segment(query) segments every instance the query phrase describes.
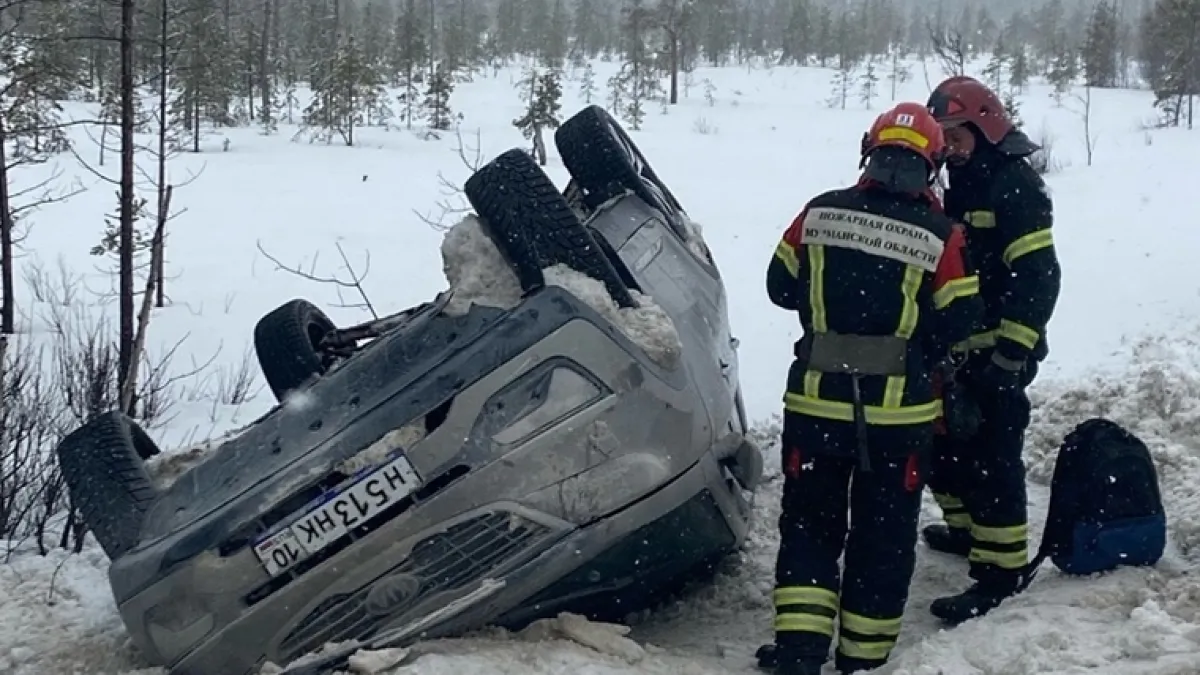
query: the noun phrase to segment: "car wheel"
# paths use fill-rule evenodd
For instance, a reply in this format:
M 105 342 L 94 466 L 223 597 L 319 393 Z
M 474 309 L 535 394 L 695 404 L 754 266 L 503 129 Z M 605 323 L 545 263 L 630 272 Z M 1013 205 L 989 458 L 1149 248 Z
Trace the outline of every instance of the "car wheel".
M 543 270 L 557 264 L 563 264 L 604 284 L 619 307 L 637 306 L 627 286 L 595 240 L 551 180 L 528 154 L 521 150 L 509 150 L 481 168 L 465 182 L 464 191 L 492 239 L 513 268 L 524 291 L 529 292 L 545 286 Z
M 636 145 L 616 120 L 599 105 L 591 105 L 567 120 L 555 133 L 555 142 L 565 166 L 585 192 L 588 206 L 593 209 L 625 190 L 631 191 L 648 204 L 660 211 L 672 221 L 671 225 L 684 237 L 688 236 L 682 225 L 684 210 L 678 201 L 655 172 Z
M 117 410 L 99 415 L 64 438 L 56 450 L 62 475 L 73 505 L 110 559 L 116 559 L 137 545 L 144 516 L 158 495 L 145 468 L 143 460 L 158 454 L 160 450 L 139 425 Z
M 325 313 L 308 301 L 297 299 L 288 302 L 264 316 L 255 326 L 254 341 L 257 358 L 265 379 L 278 401 L 282 401 L 288 393 L 304 386 L 311 378 L 323 375 L 329 368 L 320 345 L 325 336 L 335 329 L 335 325 Z

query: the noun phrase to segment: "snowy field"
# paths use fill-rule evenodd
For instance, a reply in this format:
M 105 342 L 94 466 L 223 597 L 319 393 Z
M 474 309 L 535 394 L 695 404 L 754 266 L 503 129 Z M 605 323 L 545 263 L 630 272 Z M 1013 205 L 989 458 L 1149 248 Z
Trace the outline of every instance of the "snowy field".
M 1055 448 L 1072 426 L 1093 415 L 1107 415 L 1140 433 L 1158 460 L 1170 522 L 1171 550 L 1158 567 L 1069 580 L 1048 567 L 1030 591 L 985 617 L 947 632 L 926 612 L 930 599 L 965 586 L 966 564 L 921 549 L 903 639 L 884 675 L 1026 675 L 1049 673 L 1196 675 L 1200 661 L 1200 338 L 1200 276 L 1188 273 L 1200 248 L 1200 228 L 1183 206 L 1196 187 L 1187 174 L 1200 147 L 1200 132 L 1142 130 L 1153 114 L 1148 92 L 1096 91 L 1092 96 L 1093 166 L 1088 166 L 1080 102 L 1068 94 L 1058 107 L 1045 87 L 1033 86 L 1021 98 L 1021 116 L 1034 139 L 1050 134 L 1060 169 L 1048 177 L 1056 207 L 1056 243 L 1064 270 L 1063 293 L 1050 331 L 1051 355 L 1035 388 L 1037 406 L 1029 443 L 1032 513 L 1041 517 Z M 249 353 L 252 327 L 260 316 L 294 296 L 324 305 L 339 324 L 367 318 L 363 309 L 336 308 L 356 298 L 277 269 L 258 250 L 322 276 L 346 276 L 336 250 L 339 243 L 359 271 L 371 255 L 365 287 L 380 314 L 426 301 L 446 286 L 439 251 L 444 234 L 413 213 L 438 213 L 439 172 L 460 185 L 470 173 L 456 154 L 454 134 L 432 142 L 404 130 L 363 129 L 358 148 L 291 141 L 295 128 L 264 137 L 256 129 L 224 130 L 206 139 L 204 153 L 174 159 L 173 177 L 199 176 L 175 194 L 175 206 L 187 210 L 172 223 L 167 256 L 169 307 L 155 311 L 149 344 L 152 355 L 178 345 L 174 365 L 180 372 L 211 360 L 231 380 Z M 845 110 L 826 107 L 832 72 L 815 69 L 699 69 L 689 95 L 665 115 L 653 105 L 643 131 L 631 134 L 704 232 L 728 286 L 747 406 L 769 444 L 798 325 L 794 317 L 771 306 L 763 289 L 764 270 L 780 234 L 809 196 L 855 178 L 860 136 L 890 97 L 886 89 L 870 111 L 853 98 Z M 746 549 L 718 579 L 668 607 L 631 621 L 631 632 L 564 619 L 512 636 L 487 632 L 469 639 L 422 644 L 395 667 L 399 654 L 381 664 L 406 675 L 546 674 L 572 672 L 581 675 L 754 673 L 753 651 L 769 638 L 779 475 L 775 467 L 759 494 L 757 524 Z M 54 552 L 44 558 L 23 547 L 0 567 L 0 672 L 16 675 L 152 675 L 128 643 L 109 594 L 103 553 L 93 547 L 76 557 Z M 111 282 L 88 249 L 100 239 L 100 214 L 115 211 L 113 188 L 65 158 L 61 168 L 90 189 L 36 214 L 24 264 L 39 262 L 54 274 L 59 260 L 100 292 Z M 459 85 L 452 106 L 463 113 L 464 139 L 486 159 L 524 142 L 510 123 L 521 112 L 514 91 L 515 70 Z M 184 396 L 155 436 L 167 448 L 185 447 L 243 425 L 268 409 L 272 398 L 265 388 L 237 406 L 198 392 Z M 900 95 L 923 101 L 929 92 L 918 64 Z M 576 80 L 564 84 L 566 114 L 581 106 Z M 563 185 L 566 175 L 551 146 L 551 177 Z M 704 100 L 702 81 L 714 83 L 713 106 Z M 597 82 L 606 80 L 607 64 L 597 64 Z M 81 139 L 80 153 L 93 158 L 88 139 Z M 23 308 L 46 309 L 27 295 Z M 926 518 L 938 514 L 929 499 Z

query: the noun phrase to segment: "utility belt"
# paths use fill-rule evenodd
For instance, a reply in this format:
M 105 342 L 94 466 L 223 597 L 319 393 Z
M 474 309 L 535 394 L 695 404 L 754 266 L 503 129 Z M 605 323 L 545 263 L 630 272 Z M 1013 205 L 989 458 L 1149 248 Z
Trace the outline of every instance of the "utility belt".
M 907 374 L 909 340 L 894 336 L 880 336 L 821 332 L 807 334 L 794 344 L 794 356 L 805 363 L 807 368 L 820 373 L 849 375 L 851 380 L 853 414 L 856 431 L 857 453 L 861 470 L 868 473 L 871 469 L 867 439 L 868 429 L 864 404 L 862 400 L 860 381 L 863 376 L 903 376 Z

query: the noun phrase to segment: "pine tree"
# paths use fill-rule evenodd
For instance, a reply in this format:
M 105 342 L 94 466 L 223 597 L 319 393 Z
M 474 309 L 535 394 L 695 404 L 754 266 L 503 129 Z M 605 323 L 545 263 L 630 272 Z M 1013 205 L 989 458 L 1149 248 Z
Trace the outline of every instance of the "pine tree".
M 911 76 L 911 72 L 908 67 L 902 59 L 901 49 L 896 48 L 891 51 L 891 65 L 888 74 L 888 78 L 891 90 L 891 100 L 895 101 L 897 97 L 899 85 L 907 83 Z
M 450 106 L 450 98 L 454 88 L 452 74 L 439 62 L 426 89 L 423 107 L 426 113 L 429 128 L 435 131 L 451 129 L 454 119 L 453 113 Z
M 594 68 L 589 60 L 584 66 L 581 78 L 580 88 L 580 92 L 583 97 L 586 104 L 591 104 L 592 99 L 596 92 L 595 73 Z
M 1054 57 L 1046 80 L 1054 86 L 1054 96 L 1056 103 L 1061 103 L 1061 98 L 1071 87 L 1078 75 L 1078 66 L 1077 53 L 1066 43 L 1065 37 L 1059 51 Z
M 614 107 L 633 130 L 640 130 L 645 117 L 645 103 L 661 92 L 661 84 L 653 68 L 647 46 L 652 16 L 650 11 L 644 7 L 641 0 L 627 0 L 622 12 L 622 30 L 625 60 L 620 69 L 608 82 Z
M 558 117 L 561 110 L 561 101 L 562 91 L 559 71 L 551 69 L 539 75 L 535 70 L 530 70 L 522 85 L 528 103 L 523 116 L 513 121 L 513 125 L 520 130 L 525 138 L 533 141 L 533 154 L 541 166 L 547 165 L 547 153 L 543 135 L 544 128 L 556 129 L 561 123 Z
M 398 14 L 388 55 L 390 69 L 395 75 L 393 83 L 402 89 L 398 99 L 403 107 L 401 115 L 405 122 L 407 128 L 411 129 L 420 103 L 419 99 L 420 93 L 418 85 L 422 82 L 422 65 L 427 59 L 428 47 L 423 30 L 423 23 L 418 14 L 415 0 L 405 0 L 405 4 Z
M 384 120 L 391 116 L 382 74 L 377 66 L 366 61 L 365 56 L 355 37 L 351 33 L 340 42 L 324 78 L 313 86 L 312 101 L 304 113 L 306 126 L 322 130 L 319 137 L 330 143 L 333 133 L 340 134 L 346 144 L 353 147 L 356 127 L 370 122 L 373 115 L 377 120 Z
M 840 58 L 839 67 L 835 73 L 831 83 L 831 95 L 826 104 L 832 108 L 839 108 L 845 111 L 851 88 L 855 80 L 854 73 L 854 65 L 846 58 Z
M 188 25 L 180 30 L 181 38 L 178 42 L 174 81 L 178 91 L 170 106 L 171 126 L 191 132 L 191 151 L 199 152 L 204 122 L 217 126 L 232 126 L 237 122 L 232 110 L 235 93 L 233 46 L 229 40 L 229 35 L 222 27 L 222 15 L 216 0 L 183 0 L 178 16 L 180 21 L 186 20 Z
M 1024 46 L 1019 46 L 1013 55 L 1009 75 L 1009 84 L 1015 91 L 1023 91 L 1029 82 L 1030 76 L 1030 65 Z
M 1156 95 L 1154 105 L 1161 113 L 1163 125 L 1175 126 L 1185 122 L 1190 130 L 1194 122 L 1196 83 L 1200 81 L 1200 21 L 1200 3 L 1196 0 L 1159 0 L 1143 17 L 1140 29 L 1140 57 L 1142 73 Z
M 1087 24 L 1086 33 L 1081 55 L 1085 84 L 1092 87 L 1114 87 L 1117 83 L 1119 42 L 1118 37 L 1119 20 L 1115 2 L 1101 1 L 1093 10 Z
M 995 45 L 990 58 L 982 73 L 985 82 L 993 91 L 1000 92 L 1005 81 L 1005 76 L 1008 69 L 1008 56 L 1003 39 L 999 39 Z
M 860 100 L 869 111 L 872 106 L 872 102 L 877 94 L 879 79 L 875 69 L 875 65 L 872 60 L 868 60 L 862 74 L 858 77 L 859 89 L 859 96 Z

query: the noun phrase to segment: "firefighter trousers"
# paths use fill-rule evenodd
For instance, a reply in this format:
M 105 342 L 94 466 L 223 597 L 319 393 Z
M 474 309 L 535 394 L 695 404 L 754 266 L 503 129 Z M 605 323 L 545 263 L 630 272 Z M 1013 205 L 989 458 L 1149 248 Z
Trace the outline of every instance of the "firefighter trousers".
M 929 483 L 934 496 L 951 531 L 970 537 L 970 576 L 978 582 L 1003 588 L 1018 582 L 1020 572 L 1028 560 L 1027 503 L 1026 478 L 1023 456 L 1025 433 L 1030 421 L 1031 403 L 1024 387 L 1000 392 L 979 385 L 968 374 L 961 380 L 966 391 L 979 405 L 982 422 L 971 440 L 955 440 L 941 436 L 935 441 Z M 1027 373 L 1025 385 L 1032 380 L 1033 373 Z
M 779 662 L 825 663 L 838 624 L 837 663 L 841 670 L 871 669 L 885 662 L 896 642 L 915 564 L 915 549 L 927 444 L 900 455 L 874 456 L 870 471 L 861 471 L 852 445 L 836 453 L 808 454 L 785 442 L 784 461 L 785 478 L 779 527 L 781 535 L 774 591 L 776 646 Z M 889 429 L 872 426 L 869 441 L 875 448 L 888 439 Z M 844 572 L 839 569 L 839 558 L 845 553 Z M 852 444 L 853 434 L 844 434 Z

